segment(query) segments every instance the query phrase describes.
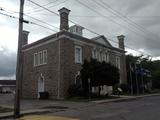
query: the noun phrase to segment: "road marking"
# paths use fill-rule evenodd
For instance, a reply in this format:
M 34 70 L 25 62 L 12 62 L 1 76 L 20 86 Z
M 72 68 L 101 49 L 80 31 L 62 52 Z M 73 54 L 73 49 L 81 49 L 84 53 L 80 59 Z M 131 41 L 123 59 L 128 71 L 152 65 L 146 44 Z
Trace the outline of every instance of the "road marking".
M 22 117 L 16 120 L 80 120 L 78 119 L 71 118 L 65 117 L 55 116 L 41 115 L 32 115 L 28 116 Z

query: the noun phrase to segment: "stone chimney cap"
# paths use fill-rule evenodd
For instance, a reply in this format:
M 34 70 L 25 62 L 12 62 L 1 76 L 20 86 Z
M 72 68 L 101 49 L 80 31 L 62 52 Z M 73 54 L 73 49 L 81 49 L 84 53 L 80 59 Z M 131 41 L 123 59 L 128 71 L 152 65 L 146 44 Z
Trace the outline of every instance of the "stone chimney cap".
M 60 13 L 65 13 L 69 14 L 70 10 L 64 7 L 59 10 L 57 11 Z
M 124 35 L 120 35 L 116 37 L 119 39 L 124 39 L 125 36 Z
M 22 34 L 29 34 L 30 32 L 25 30 L 21 31 L 24 33 Z

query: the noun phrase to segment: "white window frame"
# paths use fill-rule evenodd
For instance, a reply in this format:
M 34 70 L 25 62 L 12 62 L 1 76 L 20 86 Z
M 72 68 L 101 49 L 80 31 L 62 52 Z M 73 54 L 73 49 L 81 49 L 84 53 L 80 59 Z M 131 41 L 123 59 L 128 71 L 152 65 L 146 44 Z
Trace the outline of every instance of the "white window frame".
M 119 70 L 120 68 L 120 57 L 117 56 L 116 59 L 116 66 Z
M 43 54 L 41 50 L 39 53 L 38 51 L 38 65 L 42 65 L 43 63 Z
M 92 52 L 92 58 L 96 59 L 96 55 L 97 57 L 96 53 L 97 55 L 96 50 L 97 49 L 93 49 Z
M 34 66 L 38 66 L 38 54 L 36 53 L 34 53 Z
M 43 50 L 43 64 L 47 64 L 47 50 Z
M 75 46 L 75 51 L 74 49 L 75 55 L 75 63 L 82 63 L 82 47 L 80 46 Z M 79 58 L 80 56 L 79 61 L 76 54 L 76 52 L 77 48 L 78 49 L 80 50 L 80 54 Z

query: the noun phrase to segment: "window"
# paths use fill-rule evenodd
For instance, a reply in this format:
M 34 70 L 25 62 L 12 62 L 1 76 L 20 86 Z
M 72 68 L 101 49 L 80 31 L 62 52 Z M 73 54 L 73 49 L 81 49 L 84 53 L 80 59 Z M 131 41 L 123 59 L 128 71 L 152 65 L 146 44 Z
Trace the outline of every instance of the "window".
M 102 61 L 106 61 L 106 57 L 104 51 L 102 54 Z
M 92 50 L 92 58 L 96 59 L 96 50 Z
M 43 63 L 43 58 L 42 54 L 43 56 L 42 51 L 41 51 L 39 52 L 38 53 L 38 65 L 44 64 Z
M 38 64 L 38 57 L 37 53 L 34 53 L 34 66 L 37 66 Z
M 120 69 L 120 57 L 116 57 L 116 67 Z
M 105 61 L 108 62 L 109 62 L 109 54 L 107 53 L 105 53 Z
M 47 64 L 47 50 L 43 50 L 43 64 Z
M 106 53 L 106 55 L 107 59 L 106 59 L 108 63 L 110 62 L 110 58 L 109 53 Z
M 79 46 L 75 46 L 75 63 L 82 63 L 82 48 Z
M 34 53 L 34 66 L 39 66 L 40 65 L 47 64 L 47 50 L 44 50 L 37 53 Z
M 101 50 L 100 52 L 99 55 L 100 53 L 99 60 L 100 62 L 103 61 L 103 54 Z

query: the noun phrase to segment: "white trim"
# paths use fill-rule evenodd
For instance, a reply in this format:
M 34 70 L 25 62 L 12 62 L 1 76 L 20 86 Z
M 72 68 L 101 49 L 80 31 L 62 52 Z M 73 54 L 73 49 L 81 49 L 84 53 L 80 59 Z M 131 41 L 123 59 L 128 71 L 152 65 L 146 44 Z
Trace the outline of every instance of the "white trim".
M 112 50 L 112 47 L 110 48 L 106 47 L 108 46 L 105 47 L 101 45 L 97 45 L 96 43 L 90 43 L 82 41 L 69 37 L 65 35 L 61 35 L 61 36 L 57 38 L 57 37 L 50 39 L 42 43 L 38 43 L 38 44 L 31 47 L 27 48 L 21 51 L 24 51 L 22 52 L 26 51 L 36 48 L 42 46 L 46 44 L 48 44 L 52 42 L 54 42 L 62 38 L 64 38 L 64 37 L 69 39 L 75 41 L 75 44 L 77 41 L 79 45 L 80 44 L 84 45 L 85 44 L 91 46 L 95 48 L 96 47 L 97 49 L 97 46 L 108 50 Z M 121 52 L 119 52 L 115 51 L 118 53 L 121 54 Z M 27 46 L 26 44 L 25 46 Z M 113 50 L 114 51 L 116 50 Z
M 34 66 L 38 66 L 38 54 L 36 53 L 34 53 L 33 57 L 34 55 Z
M 38 77 L 38 99 L 40 97 L 39 92 L 44 92 L 45 90 L 45 79 L 43 75 L 42 74 L 41 72 L 39 79 Z
M 43 50 L 43 64 L 47 64 L 47 50 Z
M 47 56 L 48 58 L 47 54 L 47 50 L 43 50 L 38 52 L 37 52 L 33 54 L 33 65 L 34 67 L 42 65 L 47 64 Z
M 80 46 L 75 46 L 74 53 L 75 51 L 75 63 L 82 63 L 82 47 Z M 78 57 L 77 54 L 77 49 L 81 50 L 79 51 L 80 53 L 79 54 L 79 58 L 76 57 Z
M 80 46 L 84 46 L 84 43 L 75 41 L 74 40 L 74 44 Z
M 38 54 L 38 65 L 42 65 L 43 63 L 43 55 L 42 51 L 39 51 Z

